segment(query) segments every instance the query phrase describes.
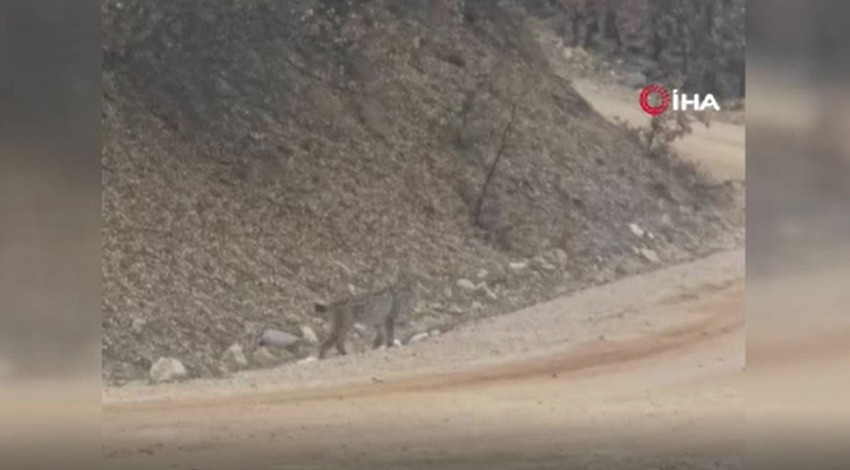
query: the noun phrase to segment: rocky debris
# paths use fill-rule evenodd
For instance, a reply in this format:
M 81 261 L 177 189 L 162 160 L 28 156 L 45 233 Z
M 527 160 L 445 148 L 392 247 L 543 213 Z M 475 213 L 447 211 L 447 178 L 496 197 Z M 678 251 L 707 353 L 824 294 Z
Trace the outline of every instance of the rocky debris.
M 410 338 L 410 339 L 407 344 L 413 344 L 421 342 L 426 340 L 430 337 L 429 333 L 419 333 Z
M 488 299 L 489 300 L 494 301 L 498 300 L 498 296 L 493 291 L 486 283 L 483 282 L 478 285 L 475 288 L 476 293 Z
M 247 368 L 249 364 L 241 345 L 237 343 L 228 348 L 223 355 L 221 361 L 221 365 L 224 370 L 231 372 L 241 370 Z
M 644 259 L 652 263 L 656 263 L 656 264 L 661 262 L 660 258 L 656 251 L 646 248 L 640 248 L 640 252 Z
M 529 263 L 524 261 L 522 262 L 511 262 L 508 266 L 511 271 L 515 273 L 520 272 L 525 270 L 529 267 Z
M 318 358 L 314 356 L 309 356 L 303 359 L 302 359 L 297 362 L 297 365 L 304 365 L 314 363 L 318 361 Z
M 188 378 L 188 373 L 182 362 L 173 358 L 162 357 L 152 366 L 149 372 L 149 379 L 151 383 L 158 384 L 178 381 Z
M 259 347 L 251 355 L 253 363 L 262 368 L 268 368 L 275 367 L 285 362 L 287 358 L 275 354 L 265 347 Z M 288 354 L 284 352 L 283 354 Z M 290 355 L 289 359 L 291 359 Z
M 549 254 L 550 261 L 554 264 L 557 268 L 562 269 L 566 268 L 568 261 L 568 257 L 566 252 L 563 249 L 557 248 L 552 250 Z
M 471 281 L 468 279 L 461 279 L 457 281 L 456 285 L 463 290 L 466 291 L 470 292 L 475 291 L 477 286 Z
M 635 236 L 639 238 L 643 238 L 646 233 L 647 232 L 638 225 L 633 223 L 628 226 L 629 227 L 631 231 Z
M 292 347 L 298 344 L 300 340 L 298 337 L 289 333 L 272 329 L 268 329 L 264 331 L 258 345 L 262 347 L 278 348 L 283 349 Z
M 532 264 L 533 269 L 543 272 L 551 273 L 557 271 L 557 268 L 553 265 L 543 256 L 537 256 L 532 259 L 531 265 Z
M 131 327 L 132 331 L 136 334 L 141 334 L 143 331 L 147 323 L 146 319 L 140 318 L 134 318 L 131 323 Z
M 315 345 L 319 345 L 319 340 L 317 335 L 314 329 L 308 325 L 302 325 L 301 327 L 302 337 L 308 344 Z
M 458 305 L 454 304 L 452 304 L 447 307 L 446 308 L 446 312 L 452 315 L 459 315 L 463 313 L 463 309 Z

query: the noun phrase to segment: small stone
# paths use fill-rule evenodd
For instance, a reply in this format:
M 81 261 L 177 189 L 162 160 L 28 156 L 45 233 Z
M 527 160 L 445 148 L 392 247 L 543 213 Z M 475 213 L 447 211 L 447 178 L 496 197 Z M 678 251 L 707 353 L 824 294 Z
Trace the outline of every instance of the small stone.
M 653 250 L 644 248 L 640 250 L 641 254 L 646 260 L 656 264 L 661 262 L 659 255 Z
M 508 264 L 508 266 L 511 271 L 517 272 L 522 271 L 528 268 L 529 265 L 528 262 L 513 262 Z
M 413 344 L 421 342 L 429 338 L 431 336 L 427 333 L 421 333 L 414 336 L 409 340 L 409 344 Z
M 393 344 L 393 347 L 401 347 L 403 346 L 402 342 L 398 339 L 395 339 L 392 344 Z
M 436 329 L 432 329 L 428 334 L 430 335 L 428 336 L 435 337 L 439 336 L 442 334 L 440 330 Z
M 238 343 L 233 345 L 226 350 L 222 358 L 221 363 L 225 370 L 234 371 L 247 368 L 248 366 L 248 361 L 241 346 Z
M 318 361 L 318 358 L 314 356 L 309 356 L 297 362 L 298 365 L 304 365 L 314 363 Z
M 368 333 L 368 327 L 365 325 L 361 323 L 354 323 L 353 328 L 358 332 L 362 334 L 364 334 Z
M 639 238 L 643 238 L 646 233 L 639 225 L 633 223 L 629 225 L 629 227 L 631 231 L 635 236 Z
M 538 256 L 532 259 L 532 264 L 537 270 L 541 271 L 550 272 L 557 271 L 557 268 L 548 262 L 543 256 Z
M 266 348 L 264 347 L 260 347 L 253 352 L 252 357 L 253 362 L 257 364 L 258 366 L 266 368 L 276 366 L 282 362 L 281 358 L 280 358 Z
M 556 265 L 558 267 L 562 268 L 566 267 L 568 261 L 568 257 L 566 252 L 563 249 L 557 248 L 551 251 L 551 256 L 552 260 Z
M 156 384 L 172 382 L 186 379 L 188 375 L 187 371 L 181 361 L 173 358 L 168 358 L 162 357 L 151 368 L 149 374 L 150 381 Z
M 477 275 L 477 278 L 480 279 L 485 279 L 489 276 L 489 272 L 486 270 L 480 270 Z
M 269 329 L 264 331 L 261 339 L 259 345 L 263 347 L 280 348 L 288 348 L 298 343 L 299 339 L 298 337 L 289 333 L 277 330 Z
M 318 345 L 319 341 L 318 337 L 314 329 L 308 325 L 302 325 L 301 330 L 303 339 L 309 344 L 314 345 Z
M 476 292 L 484 296 L 488 299 L 493 301 L 498 300 L 498 296 L 485 284 L 487 283 L 480 283 L 476 288 Z
M 457 281 L 457 286 L 462 289 L 468 291 L 473 291 L 476 289 L 476 285 L 471 281 L 467 279 L 461 279 Z
M 134 318 L 132 321 L 131 327 L 134 333 L 138 334 L 142 332 L 147 323 L 148 322 L 144 319 L 140 318 Z

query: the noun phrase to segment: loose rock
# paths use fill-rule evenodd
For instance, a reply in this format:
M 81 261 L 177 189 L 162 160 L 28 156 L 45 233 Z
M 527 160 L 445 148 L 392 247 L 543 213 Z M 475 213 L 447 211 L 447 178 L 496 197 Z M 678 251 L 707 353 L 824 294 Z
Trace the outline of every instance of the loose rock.
M 264 347 L 260 347 L 252 353 L 252 359 L 254 363 L 260 367 L 266 368 L 273 367 L 277 366 L 278 364 L 282 363 L 282 359 Z
M 661 261 L 659 255 L 653 250 L 644 248 L 640 250 L 641 255 L 648 261 L 655 263 L 660 263 Z
M 516 272 L 522 271 L 528 268 L 529 264 L 526 262 L 513 262 L 508 264 L 508 266 L 511 271 Z
M 234 344 L 226 350 L 222 358 L 221 363 L 225 370 L 230 371 L 234 371 L 244 369 L 248 367 L 248 361 L 240 344 Z
M 414 336 L 409 340 L 409 344 L 413 344 L 421 342 L 429 338 L 431 336 L 427 333 L 421 333 Z
M 172 382 L 182 380 L 188 377 L 187 371 L 181 361 L 173 358 L 167 358 L 163 357 L 158 360 L 151 368 L 149 372 L 149 378 L 151 382 L 156 384 Z
M 303 339 L 309 344 L 313 345 L 317 345 L 319 342 L 318 336 L 313 328 L 307 325 L 302 325 L 301 330 Z
M 468 291 L 473 291 L 476 289 L 476 285 L 471 281 L 467 279 L 461 279 L 457 281 L 457 286 L 462 289 Z
M 289 333 L 277 330 L 268 329 L 264 331 L 261 339 L 259 345 L 263 347 L 280 348 L 287 348 L 297 344 L 300 341 L 298 337 Z
M 631 231 L 635 236 L 639 238 L 643 238 L 646 233 L 639 225 L 633 223 L 629 225 L 629 227 Z

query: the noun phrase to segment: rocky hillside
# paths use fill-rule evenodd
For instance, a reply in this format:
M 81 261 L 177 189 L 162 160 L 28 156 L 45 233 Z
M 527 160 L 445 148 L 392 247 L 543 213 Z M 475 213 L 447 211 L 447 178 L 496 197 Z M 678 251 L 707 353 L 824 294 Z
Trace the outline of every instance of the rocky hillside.
M 312 301 L 387 285 L 403 265 L 410 265 L 421 283 L 416 313 L 402 328 L 403 337 L 510 310 L 564 292 L 709 252 L 729 244 L 728 230 L 740 221 L 727 188 L 707 187 L 691 167 L 674 158 L 647 158 L 622 130 L 602 119 L 547 64 L 523 11 L 510 3 L 485 0 L 290 0 L 232 0 L 205 2 L 198 0 L 111 0 L 102 2 L 104 30 L 103 163 L 103 354 L 105 379 L 115 382 L 144 378 L 160 356 L 182 360 L 190 376 L 218 375 L 223 352 L 237 342 L 251 355 L 264 328 L 275 328 L 302 338 L 310 328 L 322 334 L 323 320 L 311 316 Z M 285 355 L 291 360 L 312 353 L 310 333 Z

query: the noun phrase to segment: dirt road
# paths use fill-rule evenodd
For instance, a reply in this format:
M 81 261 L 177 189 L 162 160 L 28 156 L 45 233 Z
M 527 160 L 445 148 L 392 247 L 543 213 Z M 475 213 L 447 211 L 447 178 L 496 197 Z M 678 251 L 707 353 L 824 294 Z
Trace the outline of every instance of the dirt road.
M 740 398 L 736 384 L 743 367 L 743 253 L 731 252 L 600 287 L 511 314 L 466 326 L 433 340 L 399 349 L 243 374 L 229 381 L 202 381 L 162 387 L 127 387 L 105 391 L 104 432 L 108 468 L 277 468 L 281 469 L 368 468 L 719 468 L 740 467 Z
M 745 138 L 746 134 L 744 125 L 714 119 L 708 128 L 698 123 L 693 126 L 693 133 L 674 143 L 675 150 L 684 157 L 696 162 L 709 175 L 721 181 L 729 180 L 740 181 L 745 180 Z M 595 110 L 610 120 L 617 118 L 623 119 L 633 126 L 648 126 L 649 118 L 640 108 L 637 101 L 638 91 L 608 84 L 602 84 L 584 79 L 573 79 L 574 88 L 593 106 Z

